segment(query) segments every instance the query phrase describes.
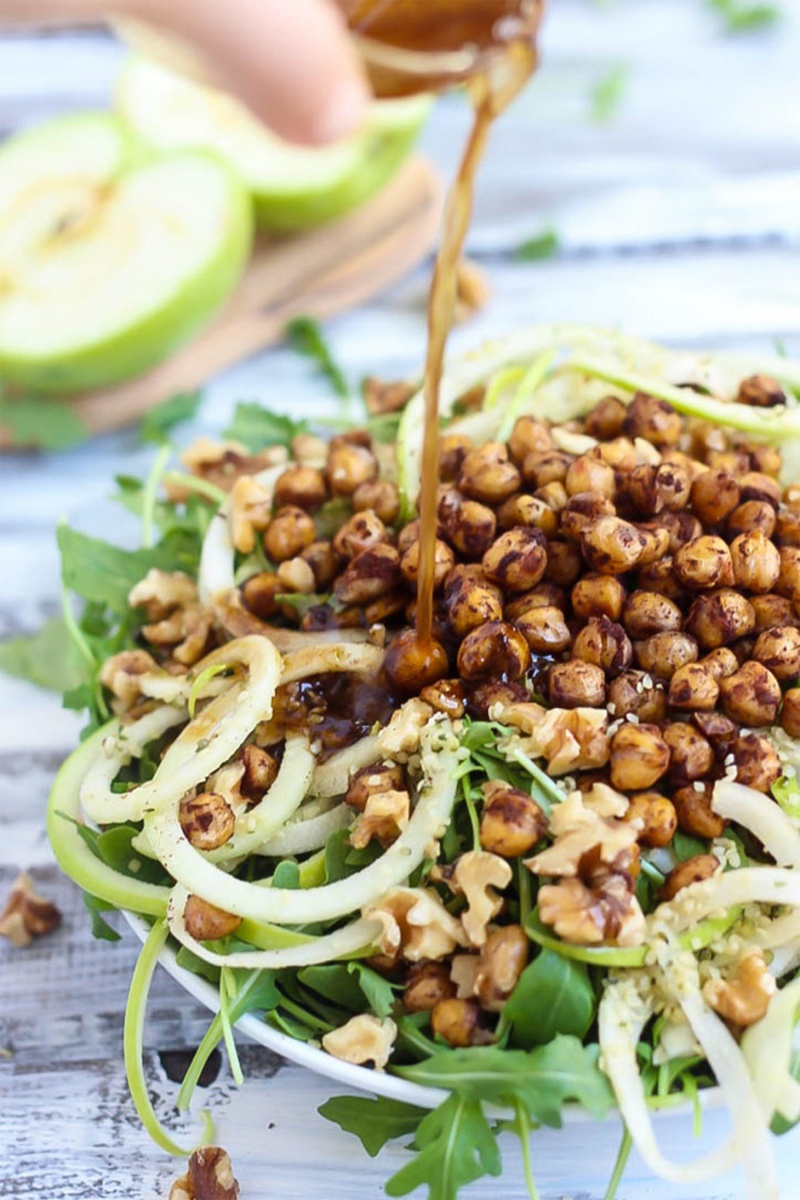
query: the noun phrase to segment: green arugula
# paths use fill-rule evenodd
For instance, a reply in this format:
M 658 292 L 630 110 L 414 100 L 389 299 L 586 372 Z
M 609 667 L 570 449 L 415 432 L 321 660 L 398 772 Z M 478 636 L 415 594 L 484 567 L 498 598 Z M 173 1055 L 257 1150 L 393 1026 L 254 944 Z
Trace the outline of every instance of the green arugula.
M 307 316 L 301 316 L 288 323 L 285 332 L 289 345 L 300 354 L 312 360 L 316 365 L 318 374 L 326 379 L 335 393 L 343 399 L 349 399 L 351 389 L 342 371 L 336 363 L 317 321 Z
M 257 402 L 241 402 L 237 404 L 232 422 L 223 432 L 223 437 L 244 444 L 250 452 L 256 453 L 269 446 L 283 446 L 289 448 L 294 437 L 309 430 L 306 420 L 295 420 L 288 416 L 272 413 Z
M 102 913 L 110 911 L 116 911 L 114 906 L 91 895 L 83 890 L 82 895 L 83 904 L 91 918 L 91 933 L 95 939 L 113 942 L 121 940 L 121 935 L 103 918 Z
M 573 1035 L 582 1039 L 590 1027 L 596 1014 L 597 1000 L 586 965 L 563 956 L 552 950 L 543 949 L 524 970 L 502 1012 L 501 1025 L 510 1029 L 510 1041 L 513 1046 L 528 1049 L 548 1043 L 559 1034 Z
M 771 3 L 758 2 L 752 3 L 748 0 L 706 0 L 707 7 L 712 10 L 719 16 L 726 33 L 735 34 L 757 31 L 774 25 L 783 17 L 781 6 Z
M 454 1093 L 439 1107 L 426 1115 L 418 1125 L 412 1147 L 418 1151 L 416 1157 L 392 1176 L 385 1185 L 385 1192 L 392 1197 L 404 1196 L 421 1186 L 428 1186 L 428 1200 L 453 1200 L 462 1188 L 485 1175 L 500 1176 L 502 1167 L 498 1142 L 483 1112 L 480 1102 Z
M 514 256 L 518 262 L 541 261 L 553 258 L 559 253 L 561 243 L 558 234 L 553 228 L 543 230 L 540 234 L 525 240 L 517 248 Z
M 201 393 L 197 391 L 174 394 L 150 410 L 142 419 L 139 426 L 139 437 L 145 443 L 166 444 L 170 441 L 169 434 L 177 425 L 194 417 L 201 401 Z
M 59 693 L 68 692 L 81 685 L 85 674 L 70 641 L 65 622 L 61 616 L 49 620 L 35 633 L 12 638 L 0 644 L 0 670 L 11 676 L 29 681 L 38 686 Z
M 402 1102 L 384 1098 L 370 1098 L 363 1096 L 343 1096 L 332 1098 L 319 1107 L 318 1111 L 323 1117 L 339 1126 L 343 1131 L 351 1133 L 358 1137 L 367 1153 L 374 1158 L 390 1140 L 414 1133 L 426 1115 L 426 1110 Z
M 630 71 L 628 66 L 624 64 L 617 64 L 608 71 L 596 84 L 592 90 L 590 113 L 592 120 L 599 123 L 606 123 L 611 121 L 617 113 L 622 102 L 630 77 Z
M 772 796 L 787 815 L 795 819 L 800 817 L 800 783 L 797 778 L 784 775 L 772 785 Z
M 90 433 L 83 420 L 62 401 L 31 395 L 24 395 L 11 398 L 0 391 L 0 423 L 6 428 L 17 445 L 51 451 L 66 449 L 85 441 Z

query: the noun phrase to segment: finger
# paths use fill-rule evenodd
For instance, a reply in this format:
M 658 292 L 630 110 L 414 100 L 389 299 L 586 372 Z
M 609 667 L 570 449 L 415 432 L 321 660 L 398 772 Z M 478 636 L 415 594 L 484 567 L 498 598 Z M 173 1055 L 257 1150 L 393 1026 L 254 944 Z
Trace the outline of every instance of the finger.
M 365 74 L 340 12 L 329 0 L 230 0 L 226 3 L 198 3 L 194 0 L 172 0 L 169 4 L 147 1 L 148 17 L 193 43 L 210 63 L 221 84 L 242 98 L 254 113 L 285 139 L 306 144 L 330 143 L 353 132 L 363 120 L 370 94 Z

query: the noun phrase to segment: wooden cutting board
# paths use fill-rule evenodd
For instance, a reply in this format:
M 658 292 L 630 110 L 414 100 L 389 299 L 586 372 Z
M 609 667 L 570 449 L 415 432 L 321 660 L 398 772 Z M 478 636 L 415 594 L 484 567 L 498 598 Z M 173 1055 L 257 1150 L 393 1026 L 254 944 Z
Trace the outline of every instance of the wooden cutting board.
M 211 324 L 164 362 L 146 374 L 121 385 L 64 399 L 92 433 L 107 432 L 132 423 L 169 396 L 201 387 L 212 375 L 282 339 L 287 322 L 300 314 L 324 319 L 366 302 L 425 258 L 435 244 L 441 216 L 443 193 L 440 180 L 428 163 L 417 156 L 408 160 L 391 182 L 365 205 L 330 224 L 290 238 L 258 238 L 249 266 L 232 296 Z M 15 449 L 8 432 L 0 427 L 0 449 Z

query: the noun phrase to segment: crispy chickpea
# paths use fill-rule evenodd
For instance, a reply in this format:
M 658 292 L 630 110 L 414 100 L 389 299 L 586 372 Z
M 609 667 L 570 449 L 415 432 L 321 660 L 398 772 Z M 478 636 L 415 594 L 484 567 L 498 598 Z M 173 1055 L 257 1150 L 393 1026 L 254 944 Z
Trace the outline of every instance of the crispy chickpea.
M 303 550 L 300 557 L 310 566 L 313 573 L 316 590 L 320 592 L 327 591 L 333 583 L 340 566 L 338 557 L 333 550 L 332 543 L 325 541 L 314 542 Z
M 645 540 L 642 552 L 639 561 L 639 567 L 643 567 L 649 564 L 663 560 L 669 553 L 671 542 L 669 532 L 662 526 L 657 525 L 653 522 L 639 523 L 637 527 Z
M 705 656 L 701 661 L 702 665 L 706 667 L 718 682 L 738 670 L 738 659 L 732 650 L 727 647 L 719 647 Z
M 280 563 L 295 557 L 316 539 L 316 531 L 312 517 L 302 509 L 295 507 L 285 507 L 278 510 L 263 535 L 264 550 L 273 562 Z
M 778 549 L 760 529 L 738 535 L 731 543 L 730 550 L 735 581 L 738 586 L 752 592 L 763 593 L 770 592 L 777 580 L 780 572 L 780 555 Z
M 643 464 L 634 468 L 627 480 L 628 495 L 638 511 L 647 516 L 654 516 L 665 511 L 676 512 L 686 507 L 689 501 L 691 486 L 691 473 L 683 464 L 663 461 L 657 465 L 651 464 Z
M 548 538 L 554 536 L 558 529 L 558 517 L 554 510 L 537 497 L 521 493 L 510 497 L 497 509 L 497 522 L 500 529 L 504 531 L 518 526 L 539 528 Z
M 703 528 L 698 518 L 687 510 L 675 513 L 663 512 L 658 519 L 659 523 L 667 532 L 669 536 L 669 554 L 674 555 L 680 547 L 694 540 L 703 535 Z
M 360 484 L 378 477 L 378 462 L 371 450 L 366 446 L 336 439 L 331 443 L 326 466 L 326 476 L 329 488 L 334 495 L 352 496 Z
M 504 681 L 484 680 L 471 683 L 466 687 L 467 697 L 467 710 L 470 716 L 479 720 L 489 720 L 490 709 L 499 704 L 503 707 L 529 700 L 529 695 L 524 685 L 517 681 Z
M 737 478 L 748 470 L 750 466 L 750 458 L 747 451 L 729 447 L 719 450 L 709 450 L 706 455 L 706 461 L 709 467 L 725 471 Z
M 660 448 L 675 446 L 679 441 L 682 430 L 681 416 L 667 402 L 637 391 L 629 405 L 623 424 L 623 433 L 632 438 L 641 437 Z
M 516 628 L 500 621 L 490 621 L 470 631 L 463 640 L 459 649 L 457 663 L 459 675 L 464 679 L 497 678 L 503 677 L 514 680 L 522 677 L 530 661 L 530 652 L 526 640 Z
M 399 553 L 393 546 L 381 543 L 365 550 L 354 558 L 337 578 L 334 584 L 334 593 L 340 601 L 346 604 L 366 604 L 399 587 L 402 578 Z
M 274 754 L 256 745 L 251 744 L 244 747 L 241 754 L 244 771 L 241 783 L 241 791 L 250 799 L 260 799 L 272 785 L 277 777 L 279 766 L 278 761 Z
M 508 442 L 508 448 L 514 462 L 520 467 L 529 454 L 546 454 L 554 448 L 553 442 L 549 429 L 542 422 L 531 416 L 521 416 L 516 421 Z
M 277 507 L 297 507 L 309 512 L 315 511 L 327 498 L 327 486 L 322 472 L 312 467 L 299 464 L 292 464 L 281 474 L 276 482 L 274 492 L 274 502 Z
M 520 474 L 517 468 L 509 459 L 507 446 L 500 442 L 487 442 L 470 450 L 463 460 L 458 479 L 458 486 L 461 492 L 470 498 L 494 506 L 498 505 L 519 490 L 521 482 Z
M 759 373 L 741 380 L 737 396 L 737 402 L 758 407 L 768 407 L 786 404 L 787 397 L 780 383 L 772 377 L 763 373 Z
M 670 750 L 669 778 L 673 786 L 680 787 L 702 779 L 709 774 L 714 766 L 714 754 L 711 744 L 694 726 L 684 722 L 674 722 L 666 725 L 663 730 L 663 737 Z
M 687 664 L 677 670 L 673 675 L 670 681 L 668 696 L 669 706 L 681 710 L 712 710 L 716 705 L 720 691 L 718 681 L 707 665 L 695 662 Z
M 626 414 L 625 405 L 616 397 L 608 396 L 598 402 L 587 415 L 585 421 L 586 433 L 603 442 L 607 442 L 621 434 Z
M 720 682 L 721 707 L 727 716 L 749 727 L 754 727 L 775 724 L 781 701 L 781 690 L 778 681 L 772 673 L 759 662 L 750 661 L 743 664 L 740 670 Z
M 469 573 L 462 565 L 451 571 L 445 583 L 444 603 L 449 625 L 457 637 L 463 637 L 472 629 L 488 621 L 501 620 L 503 615 L 502 595 L 499 589 L 488 581 L 480 568 L 476 566 Z
M 704 535 L 678 548 L 674 556 L 674 569 L 680 584 L 692 590 L 701 590 L 733 585 L 733 568 L 730 551 L 723 539 L 715 536 Z
M 404 695 L 416 695 L 425 687 L 449 676 L 450 668 L 447 652 L 442 644 L 435 640 L 423 645 L 418 639 L 413 628 L 402 631 L 394 637 L 386 652 L 383 669 L 389 682 Z
M 436 539 L 435 544 L 434 571 L 434 590 L 438 591 L 444 584 L 446 578 L 454 565 L 454 553 L 448 544 L 440 539 Z M 417 540 L 404 553 L 401 560 L 401 568 L 403 575 L 408 582 L 415 585 L 418 581 L 419 571 L 420 544 Z
M 242 587 L 242 597 L 244 604 L 249 611 L 262 620 L 267 621 L 276 616 L 279 610 L 279 605 L 275 598 L 279 594 L 284 590 L 276 574 L 272 572 L 261 572 L 247 579 Z
M 656 592 L 637 590 L 629 596 L 625 604 L 623 618 L 624 627 L 631 638 L 637 640 L 645 639 L 655 634 L 680 630 L 682 622 L 682 614 L 677 605 L 667 597 Z
M 668 631 L 652 635 L 648 638 L 635 644 L 635 653 L 638 666 L 644 670 L 664 680 L 669 680 L 679 668 L 697 660 L 698 654 L 697 642 L 689 634 L 679 631 Z
M 346 803 L 359 811 L 364 812 L 369 796 L 392 791 L 403 791 L 406 787 L 405 774 L 402 765 L 391 763 L 385 763 L 365 766 L 354 773 L 350 779 L 345 798 Z
M 726 529 L 729 536 L 735 537 L 741 534 L 760 530 L 767 538 L 771 538 L 774 532 L 776 523 L 776 512 L 774 506 L 764 501 L 758 500 L 748 500 L 738 505 L 729 515 L 726 522 Z
M 800 687 L 796 687 L 787 691 L 784 695 L 780 721 L 782 729 L 792 737 L 800 738 Z
M 213 941 L 229 936 L 240 926 L 242 918 L 217 907 L 193 894 L 188 897 L 184 911 L 184 920 L 188 933 L 198 941 Z
M 505 619 L 512 623 L 528 612 L 536 608 L 551 607 L 557 608 L 563 613 L 566 608 L 566 597 L 563 589 L 554 584 L 547 582 L 540 582 L 536 587 L 527 592 L 520 594 L 506 604 L 504 611 Z
M 551 667 L 548 674 L 548 694 L 550 705 L 556 708 L 601 707 L 605 704 L 606 688 L 605 676 L 602 669 L 593 664 L 579 660 L 572 660 L 568 662 L 556 664 Z
M 698 518 L 706 525 L 717 525 L 723 523 L 740 502 L 740 490 L 735 478 L 724 470 L 710 468 L 695 479 L 691 488 L 691 507 Z
M 312 594 L 315 584 L 315 580 L 312 568 L 305 560 L 298 556 L 279 563 L 276 574 L 282 593 Z
M 669 872 L 658 895 L 661 902 L 673 900 L 677 894 L 686 887 L 711 878 L 720 867 L 717 858 L 712 855 L 698 855 L 686 860 L 675 867 Z
M 677 603 L 685 599 L 687 594 L 678 581 L 674 571 L 674 558 L 669 555 L 658 561 L 641 565 L 638 576 L 638 583 L 641 590 L 657 593 L 664 597 Z
M 782 774 L 782 764 L 775 749 L 767 738 L 753 732 L 735 737 L 730 744 L 730 752 L 733 756 L 736 773 L 736 782 L 769 795 L 773 785 Z
M 608 442 L 601 442 L 598 448 L 604 460 L 622 476 L 627 475 L 644 461 L 640 453 L 641 442 L 638 447 L 630 438 L 619 436 Z M 654 461 L 658 458 L 658 452 L 651 447 Z
M 403 1008 L 409 1012 L 431 1011 L 440 1002 L 455 998 L 457 986 L 451 981 L 449 967 L 445 962 L 426 961 L 412 964 L 409 969 L 402 997 Z
M 775 540 L 780 545 L 800 547 L 800 512 L 789 511 L 788 509 L 782 509 L 777 512 L 775 535 Z
M 438 1002 L 431 1011 L 431 1025 L 433 1032 L 454 1047 L 467 1047 L 483 1040 L 485 1035 L 481 1020 L 481 1008 L 475 1000 L 461 1000 L 454 997 Z
M 506 858 L 516 858 L 528 852 L 547 832 L 547 820 L 539 805 L 526 793 L 503 782 L 492 780 L 483 784 L 484 804 L 480 826 L 480 842 L 483 849 Z
M 721 837 L 726 827 L 726 821 L 712 810 L 711 805 L 713 784 L 706 782 L 699 789 L 691 785 L 678 788 L 673 792 L 672 799 L 681 831 L 692 836 L 707 839 Z
M 365 550 L 389 541 L 385 524 L 371 511 L 361 511 L 353 514 L 338 530 L 334 536 L 332 544 L 335 553 L 349 562 Z
M 714 649 L 734 642 L 750 633 L 755 623 L 755 614 L 751 605 L 740 593 L 729 589 L 722 589 L 711 594 L 698 596 L 693 602 L 686 618 L 685 627 L 704 649 Z
M 442 679 L 422 689 L 419 697 L 438 712 L 443 712 L 453 720 L 462 717 L 466 710 L 466 700 L 464 686 L 460 679 Z
M 750 451 L 751 464 L 754 471 L 776 478 L 780 475 L 782 464 L 782 458 L 779 448 L 773 445 L 751 446 Z
M 484 554 L 482 560 L 483 569 L 488 579 L 506 591 L 523 592 L 533 588 L 543 576 L 547 562 L 547 541 L 538 529 L 516 528 L 500 535 L 494 543 Z
M 644 672 L 632 670 L 624 672 L 609 683 L 608 700 L 609 711 L 617 718 L 626 717 L 629 713 L 637 717 L 640 722 L 654 724 L 663 720 L 666 715 L 667 704 L 666 693 L 662 684 L 655 682 Z
M 191 794 L 183 797 L 179 807 L 179 819 L 182 830 L 191 845 L 200 850 L 213 850 L 230 840 L 234 832 L 235 820 L 232 809 L 222 795 L 212 792 L 202 792 L 196 795 Z
M 645 540 L 640 531 L 630 523 L 613 516 L 606 516 L 599 519 L 581 533 L 580 541 L 583 555 L 591 570 L 599 573 L 618 575 L 629 571 L 639 562 L 644 548 Z
M 669 748 L 657 727 L 649 724 L 630 723 L 626 721 L 615 733 L 610 743 L 610 771 L 611 783 L 615 788 L 625 791 L 647 791 L 667 772 L 670 758 Z
M 669 799 L 657 792 L 646 791 L 637 793 L 629 798 L 629 806 L 624 817 L 626 821 L 639 823 L 641 827 L 636 839 L 643 845 L 650 847 L 662 847 L 669 844 L 677 828 L 677 818 L 674 806 Z
M 548 506 L 552 511 L 558 515 L 566 506 L 569 500 L 563 483 L 556 481 L 552 481 L 536 489 L 533 494 L 535 498 L 540 500 Z
M 572 541 L 579 542 L 581 533 L 602 517 L 616 515 L 615 506 L 609 498 L 595 492 L 585 492 L 570 497 L 560 513 L 560 525 L 562 536 Z
M 789 546 L 784 546 L 779 549 L 780 561 L 780 573 L 775 585 L 775 590 L 779 595 L 789 598 L 797 608 L 800 604 L 800 548 Z
M 531 651 L 536 654 L 557 654 L 568 648 L 572 639 L 562 611 L 554 606 L 532 607 L 516 619 L 517 627 L 524 637 Z
M 765 502 L 777 509 L 781 500 L 781 488 L 777 480 L 766 474 L 756 471 L 747 471 L 738 479 L 742 501 L 746 502 L 750 501 Z
M 562 588 L 570 588 L 580 576 L 583 568 L 581 553 L 579 549 L 575 544 L 564 541 L 553 540 L 547 543 L 547 564 L 544 576 L 545 580 Z
M 475 977 L 475 992 L 482 1009 L 487 1012 L 500 1012 L 513 991 L 527 963 L 529 951 L 529 941 L 521 925 L 511 924 L 493 930 L 480 950 L 478 966 Z
M 485 505 L 473 500 L 462 498 L 458 492 L 451 492 L 439 503 L 439 518 L 446 536 L 455 550 L 465 558 L 472 560 L 481 559 L 494 542 L 497 522 L 493 510 Z
M 604 615 L 614 621 L 619 621 L 626 601 L 626 589 L 618 577 L 611 575 L 587 574 L 576 582 L 571 593 L 572 608 L 576 617 L 583 619 Z
M 393 525 L 397 522 L 400 511 L 400 499 L 397 485 L 390 481 L 377 478 L 372 480 L 367 480 L 358 486 L 352 496 L 352 501 L 355 512 L 363 512 L 370 510 L 386 525 Z
M 611 621 L 605 616 L 591 618 L 575 637 L 572 648 L 573 658 L 593 663 L 601 668 L 608 676 L 613 678 L 632 664 L 633 648 L 630 640 L 621 625 Z
M 556 450 L 552 450 L 542 453 L 533 452 L 526 455 L 521 468 L 523 477 L 527 483 L 535 488 L 541 488 L 551 483 L 559 483 L 563 485 L 567 472 L 572 460 L 570 456 L 563 452 Z
M 739 732 L 739 726 L 721 713 L 717 711 L 706 712 L 697 711 L 692 714 L 691 719 L 694 724 L 711 744 L 717 760 L 722 763 L 727 756 L 733 743 Z
M 449 433 L 442 432 L 440 436 L 439 445 L 439 479 L 443 482 L 456 482 L 464 459 L 472 448 L 472 439 L 465 434 Z
M 604 462 L 597 448 L 573 460 L 569 466 L 564 481 L 567 492 L 570 496 L 590 492 L 602 495 L 613 500 L 616 490 L 615 474 L 613 468 Z
M 793 626 L 779 626 L 762 632 L 757 639 L 752 651 L 752 657 L 771 671 L 775 678 L 782 682 L 800 677 L 800 630 Z

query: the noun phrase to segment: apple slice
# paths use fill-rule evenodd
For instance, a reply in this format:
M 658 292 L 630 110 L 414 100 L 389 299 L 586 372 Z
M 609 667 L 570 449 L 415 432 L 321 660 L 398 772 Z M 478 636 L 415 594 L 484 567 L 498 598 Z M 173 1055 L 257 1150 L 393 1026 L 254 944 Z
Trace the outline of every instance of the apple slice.
M 209 154 L 184 152 L 160 158 L 145 156 L 136 139 L 117 118 L 99 113 L 63 118 L 11 138 L 0 150 L 0 380 L 38 390 L 54 392 L 80 391 L 119 382 L 152 367 L 205 323 L 230 293 L 248 256 L 253 231 L 250 200 L 233 171 Z
M 373 103 L 366 124 L 358 134 L 332 146 L 309 148 L 294 146 L 273 135 L 233 97 L 188 80 L 151 59 L 134 55 L 121 74 L 117 91 L 117 109 L 147 144 L 159 149 L 206 148 L 220 154 L 234 167 L 252 194 L 258 222 L 265 229 L 280 232 L 298 231 L 329 220 L 357 206 L 385 184 L 407 155 L 431 106 L 428 96 Z

